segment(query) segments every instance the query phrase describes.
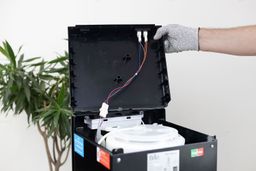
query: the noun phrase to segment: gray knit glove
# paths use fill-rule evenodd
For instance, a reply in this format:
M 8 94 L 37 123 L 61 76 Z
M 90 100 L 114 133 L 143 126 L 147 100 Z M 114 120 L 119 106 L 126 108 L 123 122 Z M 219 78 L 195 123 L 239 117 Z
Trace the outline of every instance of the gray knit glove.
M 198 40 L 198 28 L 192 28 L 174 24 L 169 24 L 171 25 L 164 26 L 158 29 L 154 37 L 155 40 L 157 40 L 161 38 L 162 37 L 164 38 L 164 42 L 165 50 L 166 53 L 179 52 L 193 50 L 199 51 Z

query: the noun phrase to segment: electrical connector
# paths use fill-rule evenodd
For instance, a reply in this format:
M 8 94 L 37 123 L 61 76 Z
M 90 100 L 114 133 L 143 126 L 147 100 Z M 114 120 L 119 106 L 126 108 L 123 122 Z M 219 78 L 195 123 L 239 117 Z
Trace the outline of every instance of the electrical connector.
M 142 32 L 141 31 L 137 31 L 137 34 L 138 42 L 141 42 L 142 40 Z
M 145 43 L 146 42 L 148 42 L 148 31 L 143 31 L 143 35 Z
M 106 118 L 107 114 L 108 114 L 108 110 L 109 106 L 107 103 L 103 102 L 101 107 L 100 110 L 100 114 L 99 115 L 104 118 Z

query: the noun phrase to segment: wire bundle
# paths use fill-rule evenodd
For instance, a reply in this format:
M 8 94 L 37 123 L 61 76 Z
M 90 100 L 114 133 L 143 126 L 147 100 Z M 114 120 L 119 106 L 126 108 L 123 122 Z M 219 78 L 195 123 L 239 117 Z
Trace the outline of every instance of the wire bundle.
M 139 53 L 138 57 L 139 61 L 139 66 L 137 71 L 121 86 L 114 89 L 109 93 L 107 97 L 102 104 L 102 107 L 101 105 L 99 116 L 104 118 L 107 116 L 108 112 L 109 104 L 109 100 L 115 95 L 131 84 L 132 81 L 137 77 L 144 65 L 147 57 L 148 49 L 148 31 L 143 31 L 144 42 L 145 42 L 143 47 L 142 40 L 142 31 L 137 31 L 137 35 L 139 44 Z M 140 56 L 141 46 L 142 48 L 144 53 L 142 62 L 140 64 Z
M 139 42 L 141 47 L 142 47 L 144 54 L 143 59 L 138 69 L 133 76 L 128 79 L 123 85 L 112 90 L 108 95 L 105 101 L 103 101 L 107 104 L 109 104 L 109 100 L 115 95 L 125 88 L 126 87 L 131 84 L 132 81 L 137 77 L 144 65 L 147 57 L 148 46 L 148 42 L 145 42 L 145 43 L 144 47 L 143 44 L 140 42 Z M 140 57 L 140 54 L 139 55 Z

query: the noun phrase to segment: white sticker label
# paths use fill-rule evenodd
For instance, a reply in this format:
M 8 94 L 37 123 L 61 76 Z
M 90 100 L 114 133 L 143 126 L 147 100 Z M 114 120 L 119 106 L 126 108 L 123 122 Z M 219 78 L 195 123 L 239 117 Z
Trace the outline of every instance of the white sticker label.
M 147 155 L 147 171 L 179 171 L 180 159 L 180 151 L 178 150 L 174 150 L 176 151 L 168 151 L 156 153 L 151 153 Z

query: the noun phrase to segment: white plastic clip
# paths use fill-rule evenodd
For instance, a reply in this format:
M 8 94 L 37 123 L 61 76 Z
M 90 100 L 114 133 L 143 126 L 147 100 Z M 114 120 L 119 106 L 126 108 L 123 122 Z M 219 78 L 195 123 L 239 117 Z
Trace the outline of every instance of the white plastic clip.
M 138 42 L 141 42 L 142 40 L 142 32 L 141 31 L 137 31 L 137 34 Z
M 103 102 L 101 107 L 100 110 L 100 114 L 99 115 L 104 118 L 106 118 L 107 114 L 108 114 L 108 110 L 109 106 L 107 103 Z
M 148 42 L 148 31 L 143 31 L 143 35 L 145 43 L 146 42 Z

